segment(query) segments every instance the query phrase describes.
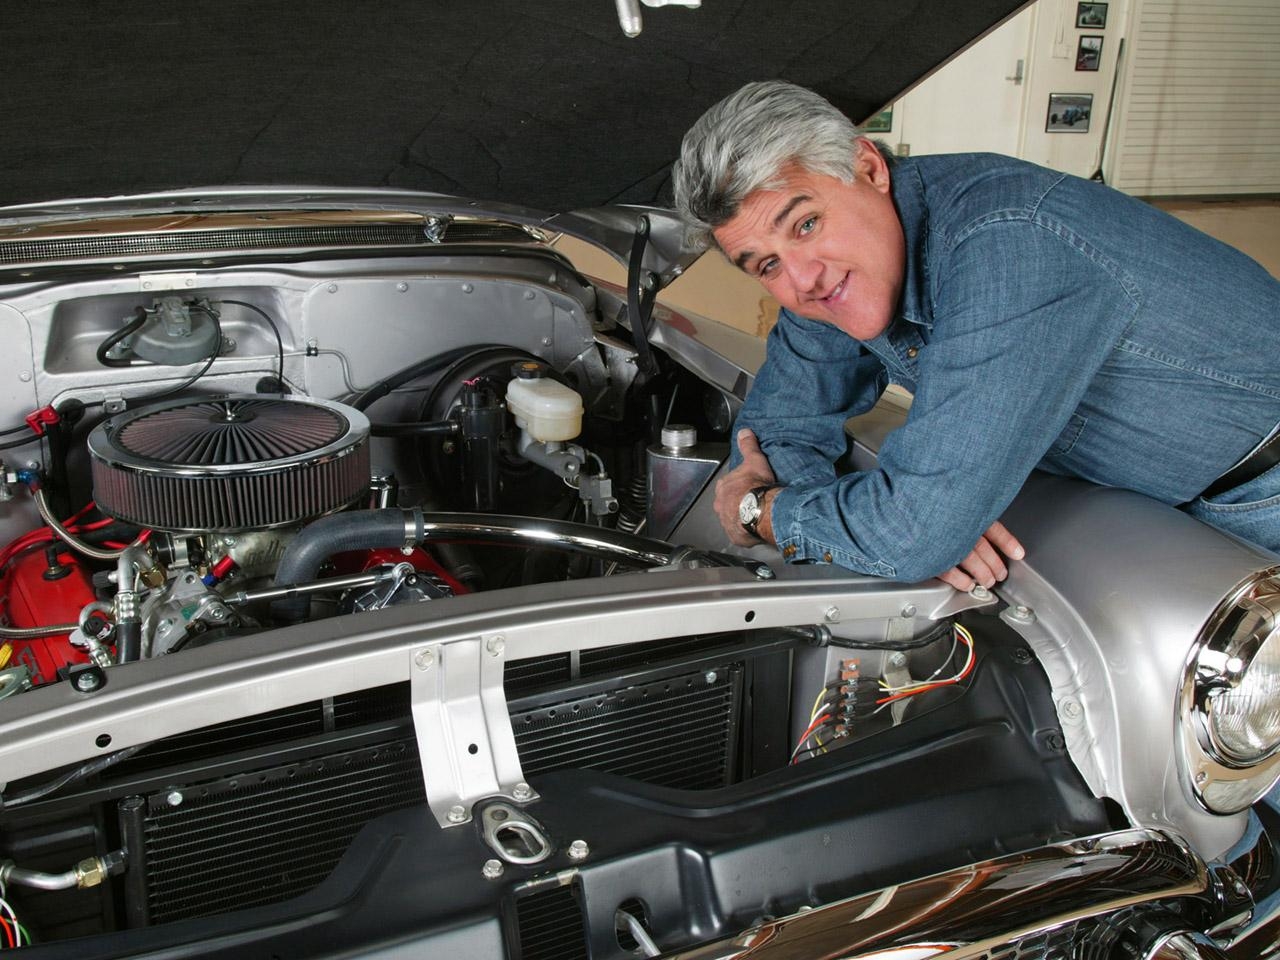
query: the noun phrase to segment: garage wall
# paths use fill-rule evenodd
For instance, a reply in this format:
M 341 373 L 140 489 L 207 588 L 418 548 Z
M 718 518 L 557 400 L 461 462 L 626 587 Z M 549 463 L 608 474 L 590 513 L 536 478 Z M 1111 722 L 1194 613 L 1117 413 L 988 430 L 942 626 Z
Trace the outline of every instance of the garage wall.
M 1280 4 L 1272 0 L 1133 0 L 1114 129 L 1106 164 L 1107 182 L 1129 193 L 1146 196 L 1280 193 L 1280 130 L 1275 121 L 1276 102 L 1280 94 Z

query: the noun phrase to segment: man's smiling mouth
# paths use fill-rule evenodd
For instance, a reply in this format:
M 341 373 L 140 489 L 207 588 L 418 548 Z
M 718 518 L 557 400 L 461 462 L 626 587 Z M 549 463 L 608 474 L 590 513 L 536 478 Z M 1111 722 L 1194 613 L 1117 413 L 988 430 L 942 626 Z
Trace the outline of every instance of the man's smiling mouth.
M 825 305 L 830 306 L 838 302 L 842 297 L 848 282 L 848 275 L 847 273 L 827 295 L 819 298 L 819 302 Z

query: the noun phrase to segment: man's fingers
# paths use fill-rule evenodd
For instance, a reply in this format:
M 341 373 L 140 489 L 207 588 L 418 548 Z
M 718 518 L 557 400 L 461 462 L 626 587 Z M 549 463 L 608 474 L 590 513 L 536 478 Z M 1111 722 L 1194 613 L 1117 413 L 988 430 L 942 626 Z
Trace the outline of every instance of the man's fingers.
M 1014 559 L 1022 559 L 1025 555 L 1025 549 L 1013 534 L 1000 522 L 996 521 L 988 529 L 984 535 L 989 542 L 1005 556 Z
M 990 587 L 1007 576 L 1007 569 L 997 551 L 985 537 L 980 537 L 967 559 L 971 560 L 973 565 L 962 562 L 962 566 L 983 586 Z
M 744 428 L 737 433 L 736 437 L 739 449 L 743 458 L 742 466 L 747 468 L 752 472 L 766 476 L 765 482 L 770 482 L 775 478 L 767 458 L 763 453 L 756 437 L 751 430 Z
M 963 592 L 969 591 L 972 587 L 974 583 L 973 579 L 966 574 L 958 567 L 954 567 L 939 576 L 939 579 L 956 589 Z

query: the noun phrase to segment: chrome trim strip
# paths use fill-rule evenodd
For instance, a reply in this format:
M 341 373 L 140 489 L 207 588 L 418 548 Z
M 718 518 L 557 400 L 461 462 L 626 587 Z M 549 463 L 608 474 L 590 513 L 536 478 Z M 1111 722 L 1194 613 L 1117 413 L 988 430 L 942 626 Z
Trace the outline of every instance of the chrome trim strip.
M 838 957 L 842 960 L 918 960 L 944 954 L 950 960 L 978 957 L 989 950 L 1064 924 L 1155 900 L 1205 895 L 1211 881 L 1205 863 L 1178 838 L 1154 831 L 1131 830 L 1052 845 L 955 869 L 751 927 L 737 936 L 662 956 L 670 960 L 793 960 L 817 957 Z

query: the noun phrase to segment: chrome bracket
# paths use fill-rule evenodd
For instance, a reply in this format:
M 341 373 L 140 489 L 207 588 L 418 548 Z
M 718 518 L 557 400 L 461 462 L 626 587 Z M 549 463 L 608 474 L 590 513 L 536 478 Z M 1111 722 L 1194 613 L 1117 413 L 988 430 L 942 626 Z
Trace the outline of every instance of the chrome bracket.
M 501 633 L 427 645 L 412 652 L 410 665 L 412 714 L 428 804 L 439 825 L 446 828 L 470 822 L 472 806 L 480 799 L 501 796 L 524 803 L 537 797 L 524 781 L 503 687 L 506 641 Z

